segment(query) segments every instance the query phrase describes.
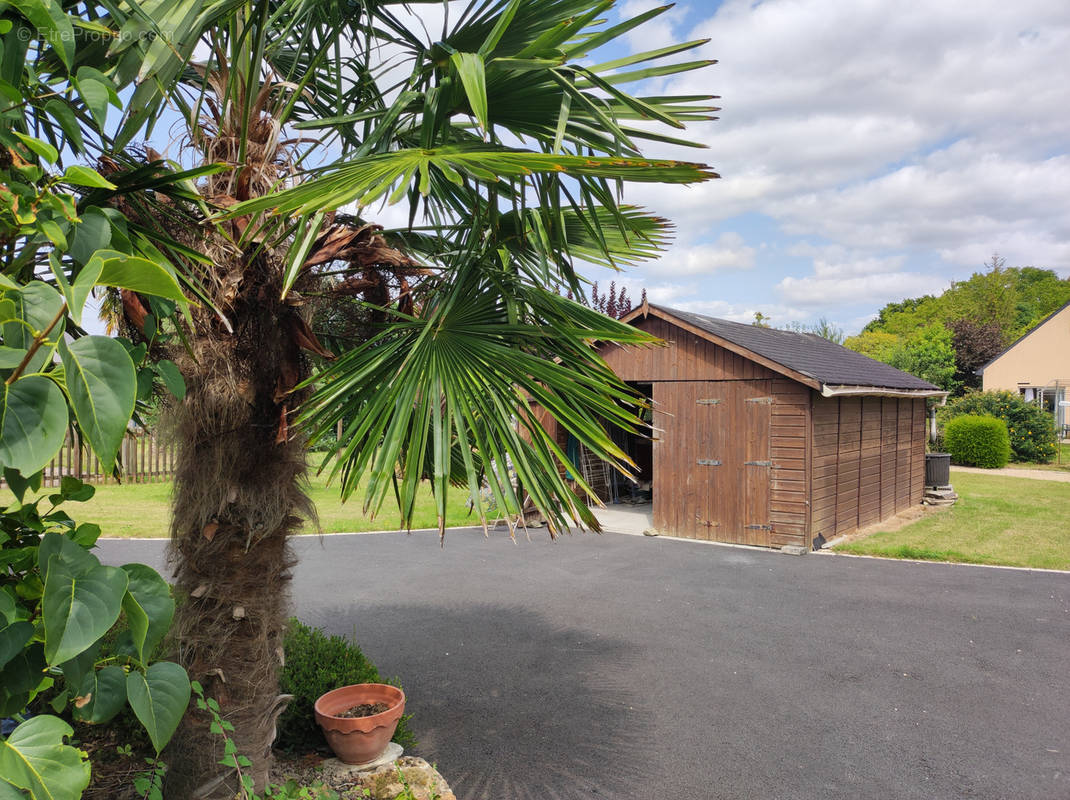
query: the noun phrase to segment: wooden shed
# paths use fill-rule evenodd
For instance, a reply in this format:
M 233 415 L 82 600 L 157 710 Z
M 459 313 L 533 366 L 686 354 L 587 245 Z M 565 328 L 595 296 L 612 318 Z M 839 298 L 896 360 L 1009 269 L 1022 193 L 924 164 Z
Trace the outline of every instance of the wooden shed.
M 886 518 L 922 501 L 926 431 L 926 398 L 946 396 L 940 388 L 815 335 L 758 327 L 647 304 L 623 320 L 664 340 L 668 346 L 640 347 L 603 344 L 601 354 L 619 376 L 653 399 L 653 442 L 635 436 L 625 443 L 640 468 L 639 480 L 651 486 L 655 530 L 674 536 L 773 547 L 792 545 L 814 548 L 828 540 Z

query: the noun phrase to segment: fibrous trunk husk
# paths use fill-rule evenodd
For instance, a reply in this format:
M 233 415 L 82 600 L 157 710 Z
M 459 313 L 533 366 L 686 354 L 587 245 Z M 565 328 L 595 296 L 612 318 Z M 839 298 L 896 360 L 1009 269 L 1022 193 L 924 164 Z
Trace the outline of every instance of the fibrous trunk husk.
M 294 561 L 286 540 L 305 516 L 315 515 L 301 487 L 306 468 L 303 442 L 294 438 L 286 423 L 287 412 L 301 397 L 286 393 L 306 370 L 292 335 L 294 309 L 275 301 L 278 288 L 243 285 L 249 296 L 237 299 L 232 333 L 206 320 L 199 320 L 190 352 L 179 359 L 187 384 L 186 399 L 176 408 L 174 421 L 179 453 L 174 489 L 171 552 L 180 600 L 174 628 L 180 662 L 219 704 L 221 716 L 233 724 L 237 752 L 253 761 L 247 770 L 260 792 L 268 779 L 276 719 L 285 705 L 278 696 L 278 670 L 283 656 L 282 636 L 288 615 L 288 582 Z M 210 716 L 191 707 L 166 752 L 165 797 L 171 800 L 194 798 L 233 798 L 240 787 L 236 771 L 218 763 L 224 752 L 224 736 L 209 731 Z

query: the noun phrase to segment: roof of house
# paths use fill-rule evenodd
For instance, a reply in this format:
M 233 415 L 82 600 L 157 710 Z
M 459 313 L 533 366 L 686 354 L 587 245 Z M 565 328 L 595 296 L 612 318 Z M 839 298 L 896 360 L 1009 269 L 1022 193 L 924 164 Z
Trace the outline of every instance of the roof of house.
M 915 376 L 860 354 L 815 334 L 787 331 L 735 322 L 650 304 L 646 307 L 658 316 L 673 318 L 733 345 L 736 351 L 753 354 L 822 384 L 822 390 L 831 387 L 867 387 L 923 393 L 946 394 L 940 388 Z M 641 307 L 624 319 L 629 322 L 644 311 Z
M 1024 340 L 1041 328 L 1068 307 L 1070 307 L 1070 301 L 1068 301 L 1043 319 L 1027 331 L 1010 345 L 982 366 L 975 370 L 975 374 L 981 375 L 986 368 L 1001 358 L 1017 346 Z

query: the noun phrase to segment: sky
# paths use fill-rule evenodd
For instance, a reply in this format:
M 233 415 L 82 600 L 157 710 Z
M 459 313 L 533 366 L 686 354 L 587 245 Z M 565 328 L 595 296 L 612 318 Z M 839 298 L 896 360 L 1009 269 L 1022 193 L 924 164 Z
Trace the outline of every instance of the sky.
M 706 69 L 626 87 L 637 94 L 718 94 L 718 121 L 690 124 L 684 135 L 706 149 L 685 149 L 649 144 L 646 154 L 709 163 L 723 178 L 690 187 L 631 184 L 624 198 L 673 220 L 677 237 L 662 259 L 617 274 L 588 264 L 583 273 L 605 288 L 613 278 L 637 301 L 644 286 L 652 302 L 749 323 L 759 311 L 777 325 L 827 320 L 852 335 L 887 303 L 940 291 L 980 270 L 996 251 L 1011 266 L 1034 265 L 1070 278 L 1070 3 L 1065 0 L 764 0 L 684 1 L 592 58 L 597 61 L 701 38 L 710 42 L 673 59 L 716 59 L 720 63 Z M 441 35 L 443 6 L 421 5 L 410 12 L 426 24 L 429 41 Z M 613 13 L 626 19 L 661 4 L 652 0 L 622 0 Z M 388 227 L 404 224 L 408 211 L 396 205 L 373 216 Z M 462 2 L 451 2 L 450 23 L 455 22 Z
M 676 42 L 709 38 L 709 43 L 686 55 L 719 60 L 718 65 L 641 87 L 641 94 L 720 94 L 718 121 L 689 126 L 687 136 L 708 146 L 704 151 L 650 147 L 649 154 L 710 163 L 723 178 L 687 188 L 629 185 L 625 197 L 673 220 L 677 239 L 663 257 L 618 277 L 635 299 L 643 286 L 652 302 L 746 322 L 759 310 L 779 325 L 828 319 L 850 334 L 858 331 L 886 303 L 942 290 L 980 270 L 997 250 L 1009 266 L 1034 265 L 1070 278 L 1070 1 L 949 0 L 903 3 L 890 0 L 727 0 L 723 3 L 685 2 L 636 30 L 629 44 L 636 53 Z M 625 0 L 618 13 L 629 17 L 660 4 L 648 0 Z M 613 275 L 592 270 L 604 288 Z

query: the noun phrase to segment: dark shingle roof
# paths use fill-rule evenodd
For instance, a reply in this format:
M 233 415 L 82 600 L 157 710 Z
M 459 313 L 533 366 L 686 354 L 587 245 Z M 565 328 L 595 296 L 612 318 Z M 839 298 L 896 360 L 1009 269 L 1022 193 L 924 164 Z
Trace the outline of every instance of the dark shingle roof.
M 843 385 L 905 390 L 922 390 L 941 391 L 939 388 L 915 376 L 863 355 L 814 334 L 786 331 L 729 321 L 651 304 L 650 306 L 792 370 L 831 386 Z

